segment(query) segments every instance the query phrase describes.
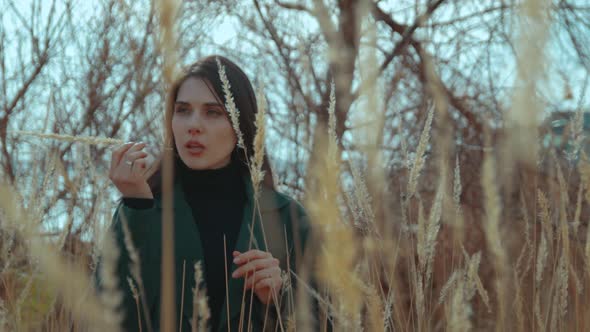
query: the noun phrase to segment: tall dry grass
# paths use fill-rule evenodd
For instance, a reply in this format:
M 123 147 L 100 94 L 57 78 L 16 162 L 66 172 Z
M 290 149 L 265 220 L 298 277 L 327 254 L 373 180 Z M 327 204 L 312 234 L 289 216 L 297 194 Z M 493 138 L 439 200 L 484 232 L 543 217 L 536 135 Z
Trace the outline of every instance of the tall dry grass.
M 489 329 L 514 330 L 583 330 L 588 326 L 587 305 L 590 247 L 588 243 L 587 206 L 589 202 L 590 162 L 582 157 L 571 176 L 579 173 L 580 183 L 577 187 L 567 179 L 563 171 L 567 165 L 554 154 L 550 168 L 535 170 L 554 175 L 519 188 L 518 200 L 510 201 L 502 195 L 495 159 L 503 157 L 488 149 L 482 162 L 481 179 L 483 214 L 461 202 L 462 188 L 461 173 L 467 171 L 461 167 L 458 156 L 446 157 L 456 167 L 446 167 L 446 175 L 428 164 L 440 165 L 437 160 L 417 160 L 425 157 L 418 152 L 406 179 L 398 182 L 398 190 L 407 193 L 414 191 L 399 207 L 405 210 L 390 220 L 379 221 L 371 190 L 366 171 L 354 164 L 349 175 L 342 175 L 342 162 L 329 156 L 340 155 L 333 129 L 325 127 L 325 141 L 316 152 L 321 156 L 309 172 L 316 185 L 309 191 L 306 204 L 315 232 L 316 259 L 310 275 L 300 280 L 296 305 L 292 310 L 293 318 L 304 314 L 306 301 L 317 301 L 323 313 L 310 312 L 323 325 L 332 324 L 338 330 L 458 330 Z M 15 201 L 17 189 L 5 186 L 2 195 L 3 239 L 13 239 L 19 246 L 10 245 L 3 241 L 3 326 L 7 329 L 56 331 L 68 327 L 96 326 L 115 323 L 120 314 L 104 309 L 115 307 L 118 297 L 115 287 L 128 280 L 113 280 L 103 298 L 90 300 L 90 281 L 80 265 L 84 261 L 81 255 L 65 263 L 61 257 L 66 240 L 63 236 L 56 246 L 42 239 L 33 221 L 39 218 L 23 213 L 21 202 Z M 205 302 L 195 288 L 195 322 L 207 321 L 208 317 Z M 431 178 L 429 174 L 439 174 L 435 193 L 420 191 L 420 183 Z M 307 330 L 304 320 L 283 317 L 282 321 L 289 330 Z M 436 124 L 435 111 L 430 107 L 421 142 L 428 142 L 430 127 Z M 391 223 L 393 233 L 386 237 L 375 228 L 378 223 Z M 353 188 L 345 188 L 341 180 L 347 176 L 352 178 Z M 312 275 L 320 286 L 312 290 L 307 283 Z M 104 142 L 80 138 L 80 144 L 100 144 Z M 20 269 L 27 277 L 16 280 L 14 269 Z M 116 249 L 102 254 L 108 260 L 116 256 Z M 345 193 L 347 208 L 343 209 L 340 193 Z M 25 259 L 26 265 L 13 266 L 14 261 Z M 386 199 L 399 203 L 398 196 L 393 194 Z M 40 295 L 50 286 L 57 292 Z M 29 309 L 36 304 L 43 307 L 34 312 Z M 452 177 L 453 189 L 444 188 Z M 62 172 L 48 172 L 51 176 L 60 177 Z M 410 184 L 413 177 L 416 181 L 415 189 Z M 143 310 L 138 298 L 137 311 Z M 580 237 L 573 229 L 585 235 Z M 472 241 L 479 235 L 481 241 Z M 453 235 L 459 230 L 462 236 Z
M 505 330 L 514 331 L 587 331 L 590 327 L 590 228 L 588 224 L 590 197 L 590 162 L 578 145 L 579 157 L 570 155 L 568 161 L 555 151 L 541 149 L 536 134 L 535 111 L 529 107 L 536 80 L 541 76 L 536 70 L 543 65 L 542 45 L 522 43 L 523 53 L 527 58 L 519 78 L 527 84 L 514 96 L 513 111 L 507 118 L 506 136 L 487 132 L 486 146 L 478 160 L 482 168 L 470 169 L 460 162 L 465 159 L 451 146 L 448 108 L 432 64 L 427 71 L 428 101 L 424 103 L 425 120 L 418 145 L 412 149 L 401 136 L 403 168 L 386 174 L 377 148 L 369 152 L 367 165 L 344 159 L 336 132 L 336 80 L 331 86 L 327 127 L 317 126 L 320 140 L 314 143 L 314 161 L 309 167 L 305 205 L 314 230 L 306 265 L 299 273 L 286 276 L 297 281 L 296 295 L 291 294 L 289 309 L 276 326 L 277 330 L 310 331 L 315 323 L 323 329 L 330 324 L 338 331 L 438 331 Z M 92 222 L 92 247 L 71 248 L 76 241 L 65 229 L 54 242 L 45 239 L 39 226 L 43 213 L 40 208 L 26 209 L 45 199 L 42 191 L 31 195 L 27 189 L 56 185 L 61 179 L 73 194 L 80 190 L 79 184 L 69 180 L 64 164 L 55 156 L 41 169 L 46 175 L 41 184 L 34 182 L 28 187 L 0 186 L 1 256 L 0 328 L 4 330 L 82 331 L 88 329 L 115 330 L 122 314 L 113 309 L 120 302 L 119 285 L 130 283 L 136 297 L 136 311 L 145 313 L 138 262 L 132 258 L 134 280 L 115 280 L 112 265 L 119 252 L 108 233 L 102 242 L 104 264 L 101 273 L 106 291 L 99 297 L 93 296 L 90 275 L 99 237 L 107 230 L 102 221 L 108 217 L 97 211 Z M 261 88 L 258 92 L 259 110 L 251 171 L 255 189 L 263 177 L 261 167 L 263 158 L 266 105 Z M 174 74 L 174 44 L 165 43 L 175 38 L 172 20 L 176 7 L 162 2 L 160 22 L 167 38 L 159 46 L 167 52 L 164 74 L 170 81 Z M 196 264 L 193 297 L 193 312 L 192 329 L 202 331 L 209 317 L 201 269 Z M 544 41 L 547 31 L 544 2 L 525 1 L 525 19 L 534 21 L 536 40 Z M 42 139 L 66 140 L 80 145 L 119 144 L 122 140 L 25 132 L 12 132 Z M 162 330 L 175 330 L 176 324 L 172 297 L 164 296 Z M 478 175 L 476 206 L 465 203 L 464 174 Z M 370 116 L 375 126 L 359 134 L 367 142 L 379 147 L 380 120 L 378 111 Z M 231 88 L 219 66 L 233 126 L 239 134 L 239 111 L 232 103 Z M 370 70 L 362 90 L 375 111 L 379 102 Z M 163 265 L 164 294 L 171 294 L 174 287 L 168 265 Z M 582 116 L 578 115 L 572 124 L 576 145 L 580 144 Z M 78 166 L 81 173 L 94 163 L 86 153 Z M 97 182 L 108 182 L 105 176 L 89 170 Z M 171 249 L 171 233 L 165 232 L 164 240 Z M 247 331 L 249 318 L 243 317 L 240 326 Z M 74 223 L 73 214 L 66 219 L 66 230 Z M 98 204 L 107 204 L 110 198 L 100 195 Z M 126 242 L 127 251 L 133 252 L 133 243 Z M 243 296 L 243 307 L 253 301 Z M 171 219 L 170 200 L 165 205 Z

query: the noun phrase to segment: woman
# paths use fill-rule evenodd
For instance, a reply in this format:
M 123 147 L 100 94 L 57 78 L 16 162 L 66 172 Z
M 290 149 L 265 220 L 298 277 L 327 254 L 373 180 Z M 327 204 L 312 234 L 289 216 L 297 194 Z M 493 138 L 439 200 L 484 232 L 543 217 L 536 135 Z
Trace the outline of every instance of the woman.
M 303 207 L 292 199 L 274 189 L 271 169 L 265 155 L 262 168 L 265 173 L 257 203 L 255 203 L 248 165 L 253 155 L 253 143 L 255 132 L 256 98 L 250 82 L 244 73 L 236 64 L 221 56 L 211 56 L 195 62 L 170 89 L 165 112 L 165 133 L 174 150 L 174 224 L 175 276 L 177 325 L 181 323 L 182 331 L 190 331 L 193 312 L 194 264 L 201 261 L 211 316 L 208 323 L 212 331 L 238 330 L 240 323 L 246 331 L 250 323 L 253 331 L 260 331 L 264 326 L 274 331 L 278 311 L 286 312 L 288 299 L 285 282 L 289 270 L 296 272 L 309 231 L 309 225 Z M 123 196 L 113 217 L 112 227 L 121 253 L 116 270 L 123 292 L 123 328 L 127 331 L 158 329 L 160 322 L 162 199 L 161 182 L 161 162 L 152 163 L 151 155 L 144 151 L 146 144 L 131 142 L 117 148 L 112 154 L 110 178 Z M 145 306 L 136 303 L 127 278 L 132 276 L 129 255 L 126 246 L 122 221 L 126 221 L 133 244 L 140 257 L 141 282 L 133 281 L 135 286 L 143 286 Z M 224 66 L 239 113 L 239 126 L 247 153 L 240 147 L 227 110 L 217 60 Z M 245 286 L 246 292 L 245 303 L 242 308 L 243 290 Z M 253 301 L 250 315 L 250 297 Z

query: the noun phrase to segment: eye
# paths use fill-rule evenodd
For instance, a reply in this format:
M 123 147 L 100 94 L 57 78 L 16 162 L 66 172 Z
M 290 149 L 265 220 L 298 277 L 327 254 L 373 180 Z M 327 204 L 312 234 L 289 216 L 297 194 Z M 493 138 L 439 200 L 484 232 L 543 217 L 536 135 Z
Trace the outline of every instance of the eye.
M 182 107 L 178 107 L 174 110 L 176 111 L 174 112 L 181 113 L 188 111 L 189 110 L 185 107 L 184 107 L 180 106 Z
M 209 115 L 216 116 L 221 115 L 221 112 L 215 109 L 209 109 L 206 111 L 207 115 Z

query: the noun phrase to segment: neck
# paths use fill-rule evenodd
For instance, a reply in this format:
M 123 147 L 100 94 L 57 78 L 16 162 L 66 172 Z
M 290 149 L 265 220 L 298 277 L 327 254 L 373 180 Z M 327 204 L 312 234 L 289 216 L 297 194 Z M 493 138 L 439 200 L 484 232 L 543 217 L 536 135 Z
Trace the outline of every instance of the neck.
M 242 197 L 244 193 L 244 186 L 241 173 L 234 161 L 223 167 L 215 169 L 194 170 L 187 167 L 185 163 L 178 159 L 178 165 L 177 169 L 184 191 L 187 196 L 200 198 L 229 199 L 233 197 Z

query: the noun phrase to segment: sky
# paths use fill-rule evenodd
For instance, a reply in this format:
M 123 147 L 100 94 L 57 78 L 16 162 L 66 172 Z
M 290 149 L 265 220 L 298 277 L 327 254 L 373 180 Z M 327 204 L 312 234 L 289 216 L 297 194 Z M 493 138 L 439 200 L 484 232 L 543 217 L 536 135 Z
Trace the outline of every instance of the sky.
M 567 40 L 567 36 L 563 35 L 553 34 L 550 46 L 546 49 L 550 66 L 546 70 L 553 78 L 546 81 L 550 85 L 542 86 L 543 94 L 552 99 L 558 100 L 563 103 L 563 107 L 570 108 L 575 108 L 579 99 L 583 92 L 581 88 L 585 78 L 584 73 L 577 64 L 573 63 L 569 58 L 565 58 L 566 54 L 560 46 L 557 40 Z M 212 38 L 216 45 L 226 45 L 232 42 L 236 42 L 237 34 L 240 28 L 240 23 L 234 17 L 222 16 L 218 18 L 218 25 L 212 30 Z M 74 0 L 75 11 L 80 21 L 84 22 L 84 15 L 90 15 L 96 11 L 92 8 L 100 2 L 92 1 Z M 503 67 L 497 79 L 509 85 L 515 81 L 516 64 L 510 61 L 496 67 Z M 393 12 L 395 17 L 395 9 L 401 14 L 405 15 L 412 12 L 402 8 L 409 8 L 412 1 L 381 1 L 381 7 L 388 11 Z M 20 22 L 16 16 L 3 15 L 2 20 L 2 26 L 6 29 L 7 35 L 20 26 Z M 30 12 L 31 0 L 12 1 L 28 21 L 27 13 Z M 566 88 L 566 80 L 570 86 L 574 97 L 568 101 L 563 101 L 562 95 Z M 8 63 L 17 56 L 14 50 L 7 50 L 5 55 Z M 450 19 L 455 15 L 463 15 L 464 13 L 451 12 L 447 13 L 439 11 L 438 15 L 446 16 Z M 42 1 L 41 11 L 46 14 L 49 9 L 48 1 Z M 0 0 L 0 8 L 5 8 L 11 0 Z M 481 34 L 482 40 L 488 37 L 475 28 L 474 35 Z M 558 63 L 562 72 L 555 72 L 555 67 L 550 63 Z M 63 10 L 61 2 L 58 0 L 57 12 Z M 473 4 L 464 8 L 465 14 L 472 8 Z M 590 87 L 583 93 L 590 94 Z M 484 4 L 494 0 L 483 0 Z M 588 107 L 590 102 L 583 103 Z M 579 0 L 581 4 L 585 0 Z M 414 20 L 411 16 L 408 20 Z

